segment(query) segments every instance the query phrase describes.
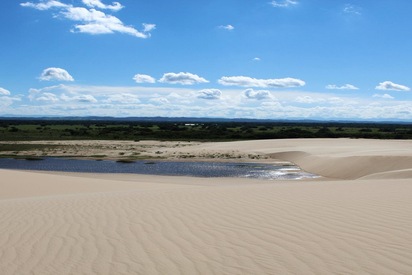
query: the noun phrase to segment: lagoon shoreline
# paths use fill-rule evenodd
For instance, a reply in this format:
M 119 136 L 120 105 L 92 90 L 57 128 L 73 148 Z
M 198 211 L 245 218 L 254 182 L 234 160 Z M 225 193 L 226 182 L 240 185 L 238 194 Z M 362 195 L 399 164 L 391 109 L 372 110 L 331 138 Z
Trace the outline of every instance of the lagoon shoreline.
M 163 156 L 189 155 L 194 156 L 236 154 L 242 156 L 260 156 L 257 163 L 276 160 L 294 163 L 306 171 L 324 176 L 320 179 L 292 181 L 268 181 L 232 178 L 205 178 L 141 175 L 58 173 L 0 170 L 0 220 L 0 269 L 7 274 L 69 274 L 76 273 L 99 274 L 252 274 L 407 274 L 412 272 L 412 161 L 412 141 L 399 140 L 309 139 L 292 139 L 210 143 L 198 143 L 188 146 L 162 147 Z M 157 156 L 159 149 L 153 147 L 145 152 Z

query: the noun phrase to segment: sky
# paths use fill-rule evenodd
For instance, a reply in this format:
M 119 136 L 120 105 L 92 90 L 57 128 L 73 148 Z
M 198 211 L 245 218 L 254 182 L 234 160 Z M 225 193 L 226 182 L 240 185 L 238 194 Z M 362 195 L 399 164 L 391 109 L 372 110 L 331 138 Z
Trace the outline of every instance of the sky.
M 121 0 L 114 2 L 103 0 L 1 0 L 0 5 L 0 116 L 28 116 L 203 117 L 273 119 L 361 120 L 380 121 L 399 120 L 412 121 L 412 15 L 412 0 L 210 0 L 206 1 L 176 0 Z

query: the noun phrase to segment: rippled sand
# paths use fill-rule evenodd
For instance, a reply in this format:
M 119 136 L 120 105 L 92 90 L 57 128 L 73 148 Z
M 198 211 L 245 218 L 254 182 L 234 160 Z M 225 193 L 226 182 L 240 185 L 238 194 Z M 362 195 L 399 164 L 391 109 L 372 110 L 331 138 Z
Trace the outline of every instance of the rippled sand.
M 412 141 L 328 140 L 312 140 L 280 140 L 201 144 L 172 150 L 186 150 L 191 153 L 237 149 L 245 154 L 254 153 L 294 162 L 308 171 L 320 174 L 324 178 L 308 181 L 263 181 L 247 179 L 206 179 L 202 178 L 118 175 L 54 174 L 0 170 L 0 274 L 412 274 Z

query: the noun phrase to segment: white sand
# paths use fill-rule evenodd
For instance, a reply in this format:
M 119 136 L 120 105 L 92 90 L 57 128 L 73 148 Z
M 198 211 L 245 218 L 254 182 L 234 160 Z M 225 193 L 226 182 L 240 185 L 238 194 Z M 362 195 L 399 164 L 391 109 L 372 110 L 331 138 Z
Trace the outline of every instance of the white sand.
M 194 154 L 207 151 L 236 150 L 246 153 L 257 153 L 295 162 L 308 171 L 320 174 L 328 178 L 308 181 L 263 181 L 247 179 L 204 179 L 200 178 L 122 175 L 66 175 L 0 170 L 0 274 L 412 274 L 412 141 L 392 141 L 333 139 L 311 140 L 277 140 L 203 144 L 190 147 L 169 149 L 187 151 Z

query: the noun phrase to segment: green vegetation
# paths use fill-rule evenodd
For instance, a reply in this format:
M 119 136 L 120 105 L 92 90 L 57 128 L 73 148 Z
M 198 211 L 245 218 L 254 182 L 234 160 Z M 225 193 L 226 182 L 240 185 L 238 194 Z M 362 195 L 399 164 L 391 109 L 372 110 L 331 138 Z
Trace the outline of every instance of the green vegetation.
M 0 141 L 25 141 L 48 140 L 132 140 L 136 141 L 143 140 L 180 140 L 213 141 L 263 139 L 304 138 L 362 138 L 385 139 L 412 139 L 412 125 L 406 124 L 343 123 L 265 122 L 210 122 L 198 123 L 172 122 L 163 122 L 98 121 L 31 120 L 0 120 Z M 32 145 L 27 144 L 21 145 L 1 144 L 0 151 L 6 151 L 11 147 L 13 151 L 28 150 Z M 34 146 L 40 149 L 39 145 Z

